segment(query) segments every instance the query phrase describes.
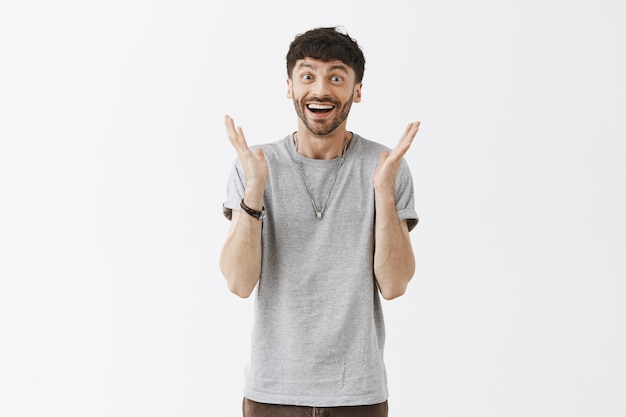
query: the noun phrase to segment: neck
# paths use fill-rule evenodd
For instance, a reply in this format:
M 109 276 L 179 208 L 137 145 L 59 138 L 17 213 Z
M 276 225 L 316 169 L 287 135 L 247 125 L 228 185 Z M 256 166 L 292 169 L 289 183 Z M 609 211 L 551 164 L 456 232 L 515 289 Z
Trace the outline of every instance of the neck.
M 339 132 L 335 131 L 331 135 L 325 136 L 316 136 L 307 131 L 299 129 L 294 135 L 294 140 L 298 153 L 310 159 L 317 159 L 328 160 L 336 158 L 340 156 L 344 153 L 345 149 L 352 138 L 352 134 L 344 129 Z

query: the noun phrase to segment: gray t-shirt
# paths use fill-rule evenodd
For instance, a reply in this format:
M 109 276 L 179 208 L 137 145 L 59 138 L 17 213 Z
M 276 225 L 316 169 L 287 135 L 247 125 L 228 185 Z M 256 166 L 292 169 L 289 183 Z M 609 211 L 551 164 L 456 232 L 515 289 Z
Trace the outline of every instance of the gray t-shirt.
M 256 290 L 250 359 L 246 367 L 244 396 L 258 402 L 323 407 L 375 404 L 386 400 L 388 395 L 386 373 L 383 357 L 385 338 L 385 328 L 380 298 L 373 275 L 375 208 L 372 178 L 381 151 L 389 148 L 354 134 L 322 218 L 317 218 L 296 160 L 292 134 L 274 143 L 262 145 L 269 171 L 263 202 L 267 216 L 263 222 L 262 244 L 263 250 L 261 276 Z M 335 176 L 340 157 L 330 160 L 315 160 L 299 155 L 309 186 L 318 207 L 322 206 Z M 408 219 L 410 230 L 417 224 L 412 177 L 407 163 L 403 159 L 396 181 L 396 206 L 399 219 Z M 229 218 L 232 209 L 239 210 L 245 187 L 243 169 L 236 159 L 228 184 L 224 213 Z

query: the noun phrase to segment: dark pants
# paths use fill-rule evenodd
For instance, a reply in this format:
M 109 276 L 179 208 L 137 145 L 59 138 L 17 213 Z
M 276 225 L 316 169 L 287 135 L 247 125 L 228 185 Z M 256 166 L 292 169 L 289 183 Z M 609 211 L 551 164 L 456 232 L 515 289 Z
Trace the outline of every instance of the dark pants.
M 243 409 L 243 417 L 388 417 L 388 405 L 387 401 L 378 404 L 359 406 L 329 407 L 313 407 L 286 405 L 280 405 L 260 403 L 244 398 L 242 407 Z

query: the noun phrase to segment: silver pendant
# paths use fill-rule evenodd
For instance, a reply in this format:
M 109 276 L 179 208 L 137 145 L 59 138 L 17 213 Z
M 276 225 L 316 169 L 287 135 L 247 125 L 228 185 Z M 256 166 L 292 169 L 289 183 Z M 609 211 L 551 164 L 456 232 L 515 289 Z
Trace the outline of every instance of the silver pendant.
M 322 213 L 318 211 L 316 213 L 318 219 L 321 219 L 322 215 Z

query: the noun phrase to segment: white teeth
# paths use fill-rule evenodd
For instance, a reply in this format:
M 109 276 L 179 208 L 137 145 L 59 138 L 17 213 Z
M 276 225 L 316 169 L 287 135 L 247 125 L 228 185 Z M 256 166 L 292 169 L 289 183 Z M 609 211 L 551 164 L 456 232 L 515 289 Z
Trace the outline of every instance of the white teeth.
M 314 104 L 308 104 L 307 106 L 311 109 L 324 110 L 328 110 L 333 108 L 333 106 L 332 105 Z

